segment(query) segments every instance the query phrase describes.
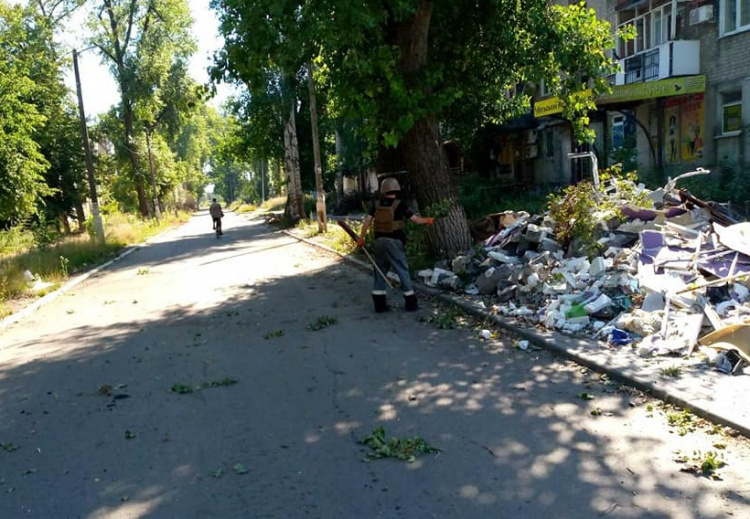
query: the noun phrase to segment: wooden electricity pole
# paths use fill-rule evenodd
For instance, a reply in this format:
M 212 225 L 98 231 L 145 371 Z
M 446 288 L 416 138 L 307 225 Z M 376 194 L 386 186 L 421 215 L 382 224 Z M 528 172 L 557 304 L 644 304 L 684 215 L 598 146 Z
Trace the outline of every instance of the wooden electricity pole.
M 83 101 L 78 62 L 78 54 L 76 50 L 73 50 L 73 54 L 74 72 L 76 84 L 81 131 L 85 156 L 85 163 L 86 169 L 92 208 L 92 212 L 95 234 L 95 239 L 101 242 L 105 240 L 103 224 L 99 210 L 94 171 L 93 158 L 88 133 Z

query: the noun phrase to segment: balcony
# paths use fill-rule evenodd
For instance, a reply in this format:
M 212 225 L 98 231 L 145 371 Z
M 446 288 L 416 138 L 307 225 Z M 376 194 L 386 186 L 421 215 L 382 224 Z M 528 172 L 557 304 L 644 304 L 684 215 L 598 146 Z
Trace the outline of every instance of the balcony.
M 631 56 L 619 61 L 623 72 L 617 72 L 615 79 L 615 85 L 623 85 L 650 81 L 678 76 L 700 74 L 700 42 L 696 40 L 676 40 L 667 42 L 654 48 Z

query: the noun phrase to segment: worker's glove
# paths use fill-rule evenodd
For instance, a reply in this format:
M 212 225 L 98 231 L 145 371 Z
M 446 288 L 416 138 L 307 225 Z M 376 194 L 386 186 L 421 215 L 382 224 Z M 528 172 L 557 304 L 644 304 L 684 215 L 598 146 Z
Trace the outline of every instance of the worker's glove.
M 365 241 L 363 237 L 359 237 L 361 238 L 358 238 L 357 242 L 356 242 L 358 247 L 364 247 L 365 243 Z
M 426 217 L 425 220 L 427 225 L 433 225 L 434 223 L 434 218 L 432 217 Z

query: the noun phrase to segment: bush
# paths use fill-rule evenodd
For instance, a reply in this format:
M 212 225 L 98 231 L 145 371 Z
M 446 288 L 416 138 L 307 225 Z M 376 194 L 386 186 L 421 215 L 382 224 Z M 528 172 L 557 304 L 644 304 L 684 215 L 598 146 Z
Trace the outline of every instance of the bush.
M 555 235 L 564 247 L 576 239 L 581 249 L 592 255 L 596 254 L 597 227 L 600 221 L 600 214 L 607 212 L 621 219 L 622 214 L 619 208 L 620 203 L 625 202 L 641 207 L 651 207 L 645 194 L 638 193 L 635 183 L 636 172 L 623 173 L 619 164 L 599 172 L 600 184 L 598 192 L 592 181 L 587 180 L 563 188 L 560 192 L 549 195 L 549 215 L 556 222 Z M 604 193 L 608 185 L 617 187 L 619 195 L 616 201 Z
M 459 185 L 459 197 L 469 220 L 475 220 L 491 214 L 509 210 L 525 210 L 533 214 L 543 211 L 546 203 L 545 193 L 535 193 L 497 180 L 481 177 L 477 175 L 472 175 L 461 178 Z

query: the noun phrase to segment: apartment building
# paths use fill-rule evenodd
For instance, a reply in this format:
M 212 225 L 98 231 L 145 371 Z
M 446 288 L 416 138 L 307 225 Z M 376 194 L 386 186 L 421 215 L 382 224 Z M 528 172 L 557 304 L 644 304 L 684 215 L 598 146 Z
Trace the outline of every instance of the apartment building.
M 615 56 L 621 66 L 621 72 L 610 78 L 613 92 L 596 99 L 597 109 L 591 116 L 591 126 L 598 134 L 593 147 L 601 166 L 625 160 L 661 178 L 687 171 L 699 166 L 714 170 L 722 165 L 750 171 L 750 139 L 747 135 L 750 122 L 750 0 L 596 0 L 588 3 L 603 18 L 609 20 L 613 29 L 634 26 L 637 35 L 632 41 L 618 41 Z M 559 116 L 561 108 L 557 99 L 547 95 L 542 87 L 535 101 L 533 111 L 537 126 L 524 132 L 524 147 L 515 154 L 524 158 L 526 171 L 533 169 L 534 184 L 563 184 L 578 181 L 588 167 L 585 159 L 570 159 L 567 154 L 578 151 L 569 124 Z

